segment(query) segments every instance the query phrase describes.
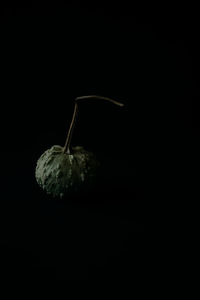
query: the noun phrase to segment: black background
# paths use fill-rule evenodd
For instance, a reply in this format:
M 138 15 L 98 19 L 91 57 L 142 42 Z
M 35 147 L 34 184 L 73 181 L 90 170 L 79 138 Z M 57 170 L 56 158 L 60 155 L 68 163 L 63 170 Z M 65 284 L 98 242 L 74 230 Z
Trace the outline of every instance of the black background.
M 163 217 L 164 213 L 161 203 L 174 209 L 180 203 L 176 193 L 186 189 L 190 183 L 185 184 L 188 171 L 193 137 L 197 138 L 199 127 L 198 108 L 199 87 L 198 60 L 198 20 L 195 8 L 183 6 L 144 5 L 103 1 L 29 1 L 28 3 L 7 1 L 1 7 L 1 195 L 1 273 L 6 280 L 19 278 L 67 280 L 76 280 L 122 278 L 144 278 L 147 273 L 150 257 L 158 255 L 152 236 L 159 229 L 150 229 L 156 214 Z M 101 173 L 95 187 L 87 193 L 66 197 L 62 200 L 49 197 L 37 185 L 34 174 L 37 159 L 43 152 L 54 144 L 63 145 L 72 116 L 75 97 L 90 94 L 103 95 L 125 103 L 123 109 L 106 102 L 90 101 L 80 104 L 79 114 L 72 141 L 73 145 L 81 145 L 95 153 L 101 162 Z

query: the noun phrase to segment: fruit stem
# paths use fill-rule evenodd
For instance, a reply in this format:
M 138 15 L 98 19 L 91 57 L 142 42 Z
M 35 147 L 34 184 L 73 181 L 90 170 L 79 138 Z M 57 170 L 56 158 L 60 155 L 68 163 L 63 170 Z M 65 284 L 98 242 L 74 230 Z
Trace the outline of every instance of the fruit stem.
M 65 144 L 63 148 L 63 153 L 71 154 L 70 153 L 70 147 L 72 135 L 76 119 L 78 110 L 78 105 L 77 101 L 81 100 L 90 99 L 95 99 L 108 101 L 114 104 L 122 107 L 124 104 L 109 98 L 101 96 L 93 95 L 89 95 L 87 96 L 82 96 L 75 98 L 75 103 L 74 110 L 71 122 L 67 136 L 67 138 Z

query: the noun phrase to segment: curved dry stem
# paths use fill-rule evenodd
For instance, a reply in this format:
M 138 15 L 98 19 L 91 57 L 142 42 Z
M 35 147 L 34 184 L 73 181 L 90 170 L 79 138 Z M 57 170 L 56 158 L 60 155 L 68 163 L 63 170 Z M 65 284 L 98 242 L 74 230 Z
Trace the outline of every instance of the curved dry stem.
M 76 102 L 75 103 L 74 110 L 71 123 L 70 122 L 70 127 L 68 131 L 67 138 L 65 144 L 63 148 L 63 152 L 65 153 L 66 152 L 68 154 L 70 154 L 70 144 L 72 136 L 73 130 L 75 123 L 77 115 L 78 110 L 78 106 Z
M 122 107 L 124 104 L 114 100 L 110 98 L 105 97 L 96 95 L 90 95 L 86 96 L 82 96 L 75 98 L 75 103 L 74 110 L 71 123 L 70 122 L 70 127 L 68 132 L 67 137 L 65 144 L 63 148 L 63 153 L 71 154 L 70 153 L 70 147 L 72 135 L 76 119 L 78 110 L 78 103 L 76 103 L 80 100 L 92 99 L 103 100 L 108 101 L 114 104 Z
M 96 95 L 90 95 L 88 96 L 81 96 L 76 98 L 75 101 L 87 99 L 103 100 L 108 101 L 119 106 L 124 106 L 124 104 L 114 100 L 110 98 Z

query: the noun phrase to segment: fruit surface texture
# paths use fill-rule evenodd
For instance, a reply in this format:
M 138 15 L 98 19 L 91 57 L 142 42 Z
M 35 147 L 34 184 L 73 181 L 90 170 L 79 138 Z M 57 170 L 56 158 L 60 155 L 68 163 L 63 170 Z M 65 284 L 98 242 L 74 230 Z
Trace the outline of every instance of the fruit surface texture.
M 54 145 L 43 153 L 37 162 L 35 173 L 36 180 L 40 187 L 48 193 L 55 197 L 58 196 L 62 198 L 66 193 L 71 192 L 78 191 L 80 187 L 84 184 L 89 183 L 94 178 L 96 169 L 98 165 L 98 163 L 93 153 L 87 151 L 82 147 L 73 147 L 70 153 L 63 152 L 63 147 L 58 145 Z

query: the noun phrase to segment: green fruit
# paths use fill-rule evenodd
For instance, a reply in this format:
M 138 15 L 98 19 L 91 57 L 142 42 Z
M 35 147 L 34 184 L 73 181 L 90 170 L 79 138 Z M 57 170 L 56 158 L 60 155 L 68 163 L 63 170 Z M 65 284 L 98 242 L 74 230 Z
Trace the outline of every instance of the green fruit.
M 75 104 L 74 111 L 67 137 L 64 147 L 56 145 L 45 151 L 38 160 L 36 166 L 35 175 L 37 183 L 49 194 L 62 197 L 67 193 L 76 191 L 92 182 L 92 180 L 95 176 L 97 168 L 99 164 L 95 157 L 92 153 L 85 150 L 81 147 L 70 147 L 73 130 L 77 114 L 78 108 L 77 101 L 91 98 L 109 101 L 119 106 L 123 106 L 123 104 L 111 99 L 99 96 L 92 95 L 88 96 L 77 97 L 75 100 Z
M 81 147 L 73 147 L 70 154 L 63 152 L 63 147 L 55 145 L 50 148 L 43 153 L 37 162 L 35 174 L 37 182 L 47 193 L 53 196 L 57 196 L 62 197 L 69 192 L 73 192 L 78 191 L 81 187 L 83 185 L 89 184 L 94 179 L 98 163 L 93 153 L 89 152 L 85 150 Z

